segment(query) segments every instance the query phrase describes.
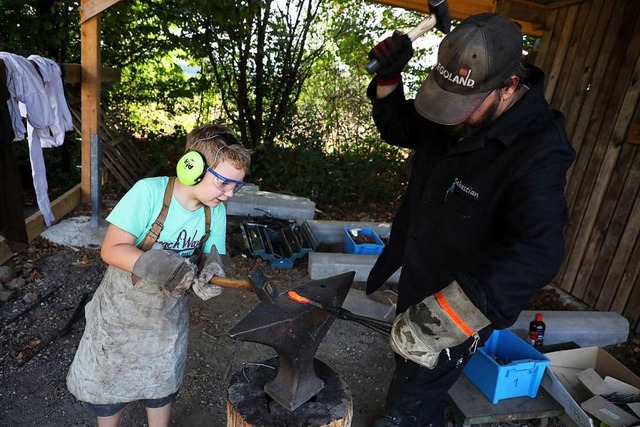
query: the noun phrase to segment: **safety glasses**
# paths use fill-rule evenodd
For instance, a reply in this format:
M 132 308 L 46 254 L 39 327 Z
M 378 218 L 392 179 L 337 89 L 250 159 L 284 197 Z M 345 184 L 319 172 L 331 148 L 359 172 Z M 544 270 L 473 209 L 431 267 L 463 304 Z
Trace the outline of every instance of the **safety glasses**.
M 220 174 L 216 172 L 210 167 L 208 167 L 207 172 L 211 173 L 215 178 L 213 182 L 216 187 L 223 192 L 227 192 L 231 190 L 236 193 L 242 189 L 246 184 L 245 182 L 231 179 L 227 178 Z

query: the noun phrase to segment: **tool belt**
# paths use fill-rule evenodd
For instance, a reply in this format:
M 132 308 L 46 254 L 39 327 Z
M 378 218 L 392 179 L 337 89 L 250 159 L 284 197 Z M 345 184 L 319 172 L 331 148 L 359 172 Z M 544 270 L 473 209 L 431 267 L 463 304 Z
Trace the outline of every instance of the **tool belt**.
M 471 337 L 475 339 L 469 352 L 474 353 L 479 339 L 478 331 L 487 326 L 491 323 L 478 308 L 474 306 L 460 286 L 457 281 L 452 281 L 447 287 L 406 310 L 395 319 L 391 332 L 390 343 L 393 350 L 400 355 L 416 363 L 431 369 L 436 366 L 440 352 L 445 349 L 460 345 Z

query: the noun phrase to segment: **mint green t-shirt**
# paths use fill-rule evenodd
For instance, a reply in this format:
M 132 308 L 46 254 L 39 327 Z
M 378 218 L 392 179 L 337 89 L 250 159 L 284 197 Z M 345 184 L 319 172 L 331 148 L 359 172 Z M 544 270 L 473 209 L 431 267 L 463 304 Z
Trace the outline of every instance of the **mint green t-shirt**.
M 205 244 L 203 253 L 209 253 L 214 244 L 220 254 L 225 254 L 226 222 L 226 209 L 224 205 L 220 204 L 214 208 L 203 207 L 191 212 L 182 207 L 173 196 L 158 242 L 166 249 L 174 251 L 184 257 L 190 257 L 204 234 L 205 224 L 204 208 L 211 209 L 211 233 Z M 137 237 L 135 245 L 140 244 L 156 219 L 162 207 L 165 191 L 169 177 L 155 177 L 140 180 L 126 193 L 105 220 Z

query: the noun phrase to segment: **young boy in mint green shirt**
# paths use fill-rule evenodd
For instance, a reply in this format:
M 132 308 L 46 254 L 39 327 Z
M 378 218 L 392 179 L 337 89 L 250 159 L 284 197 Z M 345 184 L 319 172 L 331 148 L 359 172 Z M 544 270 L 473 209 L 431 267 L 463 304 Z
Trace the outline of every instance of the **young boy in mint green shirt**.
M 205 125 L 192 130 L 187 137 L 186 151 L 177 164 L 177 178 L 161 177 L 142 179 L 129 190 L 107 218 L 110 223 L 101 250 L 101 257 L 109 266 L 92 300 L 86 307 L 86 328 L 67 377 L 68 388 L 79 400 L 84 401 L 97 417 L 99 426 L 118 426 L 127 403 L 140 400 L 146 408 L 149 426 L 168 426 L 171 408 L 183 379 L 188 339 L 188 298 L 185 294 L 191 291 L 204 300 L 220 294 L 221 288 L 207 283 L 213 275 L 223 275 L 219 254 L 225 254 L 226 211 L 223 203 L 235 194 L 244 184 L 243 180 L 249 168 L 251 151 L 245 148 L 227 128 L 216 125 Z M 163 209 L 164 200 L 169 200 L 168 209 Z M 154 222 L 161 222 L 163 226 L 152 228 Z M 156 239 L 153 230 L 161 230 Z M 158 217 L 161 212 L 167 217 Z

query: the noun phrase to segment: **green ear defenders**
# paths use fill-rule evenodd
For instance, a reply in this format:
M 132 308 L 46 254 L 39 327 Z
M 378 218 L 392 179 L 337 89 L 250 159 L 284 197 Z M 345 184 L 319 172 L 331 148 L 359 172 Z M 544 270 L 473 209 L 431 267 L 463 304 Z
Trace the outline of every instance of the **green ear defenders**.
M 207 160 L 203 154 L 195 150 L 189 150 L 180 158 L 176 166 L 176 170 L 177 176 L 180 182 L 185 185 L 192 186 L 198 184 L 203 178 L 207 169 Z M 236 137 L 230 133 L 223 132 L 197 141 L 207 140 L 215 138 L 221 138 L 226 147 L 237 144 L 242 145 Z
M 207 163 L 203 154 L 194 150 L 190 150 L 181 157 L 177 163 L 176 168 L 177 177 L 182 184 L 189 186 L 193 186 L 200 182 L 206 173 Z

